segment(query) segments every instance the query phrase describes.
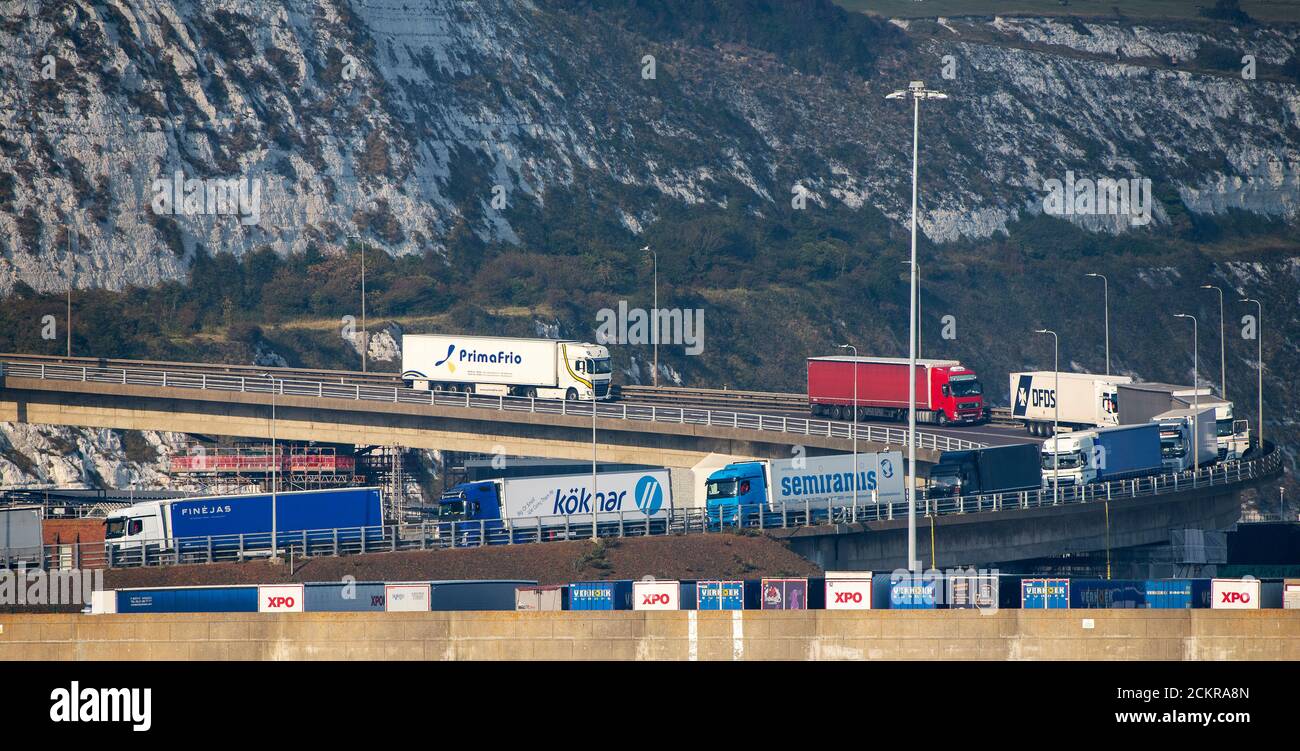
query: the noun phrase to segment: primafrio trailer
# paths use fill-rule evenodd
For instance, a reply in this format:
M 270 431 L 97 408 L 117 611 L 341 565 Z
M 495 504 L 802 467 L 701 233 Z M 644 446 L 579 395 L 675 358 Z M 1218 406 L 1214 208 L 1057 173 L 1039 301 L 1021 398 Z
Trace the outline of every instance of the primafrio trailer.
M 856 376 L 856 404 L 861 418 L 874 417 L 906 421 L 909 403 L 908 373 L 909 361 L 905 358 L 831 356 L 809 358 L 807 362 L 808 392 L 811 414 L 852 421 L 855 395 L 854 380 Z M 955 360 L 918 359 L 916 363 L 915 394 L 918 422 L 944 425 L 951 423 L 971 424 L 981 422 L 987 417 L 982 387 L 974 371 Z
M 563 340 L 444 335 L 408 335 L 402 337 L 402 378 L 409 388 L 428 390 L 573 400 L 592 400 L 593 386 L 597 400 L 609 398 L 612 369 L 608 348 L 602 345 Z
M 1086 429 L 1119 425 L 1119 411 L 1117 403 L 1117 386 L 1131 382 L 1131 377 L 1067 372 L 1036 371 L 1010 374 L 1010 391 L 1012 406 L 1012 417 L 1023 424 L 1031 435 L 1050 436 L 1059 409 L 1059 426 L 1072 429 Z

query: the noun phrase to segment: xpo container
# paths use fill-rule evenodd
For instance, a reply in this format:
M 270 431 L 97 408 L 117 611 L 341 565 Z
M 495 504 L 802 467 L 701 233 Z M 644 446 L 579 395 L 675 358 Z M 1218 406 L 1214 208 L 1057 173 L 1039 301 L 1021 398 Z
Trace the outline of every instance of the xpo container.
M 825 594 L 825 610 L 861 610 L 870 609 L 872 604 L 872 572 L 826 572 L 824 588 Z
M 811 413 L 850 421 L 853 417 L 856 378 L 856 404 L 861 418 L 876 417 L 906 421 L 909 402 L 908 372 L 910 360 L 902 358 L 832 356 L 809 358 L 807 362 L 808 392 Z M 970 424 L 981 422 L 987 417 L 982 387 L 974 371 L 955 360 L 935 360 L 917 359 L 915 373 L 916 420 L 922 423 L 947 424 L 951 423 Z
M 1012 417 L 1025 426 L 1031 435 L 1051 436 L 1054 419 L 1060 426 L 1079 429 L 1119 425 L 1119 413 L 1117 405 L 1117 386 L 1132 382 L 1130 377 L 1047 371 L 1010 373 L 1010 392 L 1012 404 Z
M 761 582 L 761 596 L 760 605 L 761 609 L 792 610 L 804 610 L 808 608 L 808 580 L 804 578 L 764 578 Z
M 639 581 L 633 582 L 633 596 L 632 601 L 634 610 L 681 610 L 681 582 L 674 580 L 654 581 Z
M 563 585 L 550 585 L 546 586 L 524 586 L 516 588 L 516 610 L 529 612 L 538 611 L 560 611 L 566 609 L 567 596 L 569 591 L 568 587 Z
M 1211 609 L 1259 609 L 1261 600 L 1260 581 L 1255 579 L 1213 579 L 1211 583 Z
M 1068 609 L 1070 605 L 1070 580 L 1062 578 L 1040 579 L 1024 579 L 1021 583 L 1021 609 Z
M 632 610 L 632 582 L 627 580 L 615 581 L 578 582 L 570 584 L 569 603 L 570 610 Z
M 304 588 L 303 599 L 305 612 L 383 612 L 385 608 L 384 584 L 379 582 L 331 583 L 307 583 Z
M 262 585 L 258 587 L 258 612 L 286 612 L 299 613 L 304 612 L 304 584 L 285 584 L 283 585 Z
M 499 395 L 591 401 L 594 380 L 596 399 L 608 399 L 612 371 L 608 348 L 601 345 L 558 340 L 444 335 L 402 335 L 402 378 L 411 388 Z
M 729 581 L 698 581 L 695 586 L 696 592 L 696 610 L 745 610 L 745 582 L 738 580 Z

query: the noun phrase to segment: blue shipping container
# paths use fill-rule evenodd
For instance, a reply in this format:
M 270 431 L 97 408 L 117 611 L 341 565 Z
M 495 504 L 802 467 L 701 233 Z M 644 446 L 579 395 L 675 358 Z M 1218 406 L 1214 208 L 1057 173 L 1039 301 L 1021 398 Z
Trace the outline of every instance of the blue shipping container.
M 745 610 L 744 581 L 700 581 L 695 584 L 696 596 L 696 609 L 701 610 Z
M 889 608 L 894 609 L 935 609 L 942 596 L 940 591 L 941 579 L 937 577 L 911 574 L 904 576 L 891 576 L 889 582 Z
M 1097 608 L 1116 609 L 1141 608 L 1146 604 L 1146 581 L 1135 580 L 1070 579 L 1069 600 L 1071 608 L 1093 609 Z
M 1155 609 L 1188 609 L 1193 607 L 1193 583 L 1189 580 L 1147 580 L 1145 584 L 1145 607 Z
M 340 583 L 308 583 L 304 585 L 303 607 L 305 612 L 336 612 L 385 611 L 386 607 L 385 585 L 380 582 L 357 582 L 352 584 Z
M 628 580 L 618 581 L 579 582 L 570 584 L 569 610 L 631 610 L 632 582 Z
M 206 613 L 229 612 L 258 612 L 258 587 L 246 587 L 189 587 L 118 590 L 117 595 L 117 613 Z
M 307 530 L 330 530 L 343 528 L 378 527 L 383 525 L 382 504 L 378 488 L 346 488 L 329 490 L 276 493 L 277 532 L 282 542 L 290 542 L 302 535 L 292 535 Z M 268 534 L 271 530 L 272 494 L 251 494 L 175 501 L 171 505 L 171 520 L 174 538 L 205 537 L 246 534 Z
M 1021 581 L 1022 609 L 1068 609 L 1070 602 L 1070 579 L 1055 578 L 1053 579 L 1025 579 Z
M 1160 443 L 1160 428 L 1158 422 L 1101 429 L 1096 430 L 1097 472 L 1096 482 L 1103 482 L 1159 473 L 1163 466 Z

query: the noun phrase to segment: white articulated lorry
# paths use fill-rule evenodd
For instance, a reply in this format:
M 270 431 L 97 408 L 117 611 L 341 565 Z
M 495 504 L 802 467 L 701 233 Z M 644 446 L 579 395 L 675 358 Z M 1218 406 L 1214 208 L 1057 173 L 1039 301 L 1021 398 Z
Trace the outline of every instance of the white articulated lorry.
M 1031 435 L 1050 436 L 1059 403 L 1059 425 L 1064 428 L 1081 429 L 1117 426 L 1119 422 L 1117 399 L 1117 386 L 1132 382 L 1132 377 L 1067 372 L 1037 371 L 1010 374 L 1010 393 L 1012 408 L 1012 417 L 1023 424 Z M 1056 394 L 1058 379 L 1060 394 Z
M 408 387 L 428 390 L 575 400 L 592 400 L 594 390 L 596 399 L 609 399 L 612 371 L 608 347 L 566 340 L 444 335 L 407 335 L 402 337 L 402 377 Z
M 1214 407 L 1216 428 L 1218 459 L 1223 460 L 1239 459 L 1249 450 L 1251 441 L 1250 430 L 1247 421 L 1234 419 L 1234 410 L 1232 402 L 1213 395 L 1208 387 L 1195 388 L 1188 386 L 1153 382 L 1124 384 L 1119 387 L 1120 417 L 1123 424 L 1137 424 L 1148 421 L 1158 414 L 1174 409 L 1203 408 Z

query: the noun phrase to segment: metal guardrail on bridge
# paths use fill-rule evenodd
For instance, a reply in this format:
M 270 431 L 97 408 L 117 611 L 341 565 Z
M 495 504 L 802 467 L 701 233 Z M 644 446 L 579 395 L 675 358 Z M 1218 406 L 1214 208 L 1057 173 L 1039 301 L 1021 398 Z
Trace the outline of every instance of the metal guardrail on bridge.
M 9 376 L 44 380 L 116 384 L 226 392 L 258 393 L 371 402 L 410 404 L 591 417 L 593 405 L 588 401 L 573 401 L 418 390 L 397 386 L 388 387 L 355 383 L 349 384 L 319 380 L 255 377 L 162 370 L 5 362 L 2 367 Z M 852 439 L 853 423 L 716 409 L 611 403 L 601 403 L 596 407 L 599 418 L 658 423 L 687 424 L 811 436 Z M 857 424 L 857 440 L 902 447 L 907 445 L 907 429 L 865 424 Z M 982 443 L 917 431 L 917 448 L 943 451 L 979 448 Z
M 279 534 L 281 554 L 301 557 L 520 544 L 592 537 L 591 515 L 572 515 L 543 526 L 541 518 L 528 526 L 486 521 L 443 523 L 432 522 L 378 527 L 316 530 Z M 1035 509 L 1077 504 L 1123 501 L 1241 483 L 1269 477 L 1281 470 L 1281 452 L 1272 450 L 1254 458 L 1227 462 L 1192 472 L 1154 476 L 1063 488 L 1056 494 L 1049 488 L 1026 492 L 943 499 L 922 499 L 917 515 L 936 516 Z M 600 521 L 597 527 L 599 537 L 623 537 L 678 534 L 705 534 L 740 528 L 767 530 L 873 522 L 907 518 L 907 502 L 841 504 L 818 510 L 805 503 L 785 506 L 779 511 L 747 512 L 735 523 L 719 524 L 719 517 L 699 508 L 677 509 L 663 519 L 627 518 L 621 513 L 617 521 Z M 109 551 L 104 544 L 47 546 L 42 561 L 32 563 L 53 569 L 149 566 L 200 563 L 233 562 L 269 554 L 270 533 L 179 539 L 174 550 L 140 549 Z

